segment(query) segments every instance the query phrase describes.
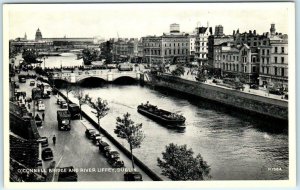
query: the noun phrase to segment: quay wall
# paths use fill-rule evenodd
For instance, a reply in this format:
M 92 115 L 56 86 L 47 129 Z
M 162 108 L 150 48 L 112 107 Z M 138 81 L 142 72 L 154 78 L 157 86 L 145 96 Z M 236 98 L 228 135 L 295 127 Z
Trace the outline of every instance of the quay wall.
M 239 90 L 224 88 L 203 83 L 200 83 L 196 81 L 192 81 L 176 77 L 169 75 L 161 75 L 150 79 L 152 80 L 147 82 L 154 86 L 165 88 L 195 96 L 206 99 L 223 104 L 227 105 L 231 107 L 250 112 L 264 116 L 267 116 L 271 118 L 275 118 L 280 120 L 287 121 L 288 119 L 288 101 L 280 100 L 271 98 L 248 93 Z
M 112 136 L 103 128 L 99 126 L 97 122 L 94 120 L 87 114 L 83 111 L 81 111 L 82 116 L 85 118 L 108 139 L 117 147 L 131 160 L 131 154 L 129 150 L 128 150 L 121 144 Z M 162 179 L 145 164 L 136 157 L 133 154 L 134 159 L 134 163 L 139 167 L 154 181 L 162 181 Z M 70 100 L 67 100 L 67 98 L 62 92 L 58 91 L 58 94 L 67 101 L 69 101 L 70 103 L 74 103 Z

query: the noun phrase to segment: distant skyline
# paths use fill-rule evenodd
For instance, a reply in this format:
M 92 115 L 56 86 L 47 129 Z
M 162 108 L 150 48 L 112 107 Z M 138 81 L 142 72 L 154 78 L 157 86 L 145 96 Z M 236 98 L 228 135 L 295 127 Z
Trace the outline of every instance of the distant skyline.
M 233 30 L 239 29 L 241 33 L 246 31 L 253 30 L 260 34 L 269 31 L 271 23 L 275 24 L 277 32 L 288 33 L 288 18 L 289 14 L 288 9 L 290 3 L 192 3 L 172 3 L 166 4 L 147 3 L 143 4 L 26 4 L 4 5 L 8 7 L 9 23 L 9 38 L 14 39 L 18 37 L 23 37 L 26 32 L 28 39 L 34 39 L 36 30 L 40 29 L 44 38 L 59 37 L 89 37 L 100 36 L 106 39 L 121 37 L 127 38 L 134 37 L 139 37 L 150 35 L 161 35 L 168 32 L 170 24 L 175 23 L 180 24 L 180 28 L 181 32 L 191 33 L 197 26 L 207 26 L 207 21 L 213 29 L 217 25 L 223 25 L 225 34 L 232 34 Z

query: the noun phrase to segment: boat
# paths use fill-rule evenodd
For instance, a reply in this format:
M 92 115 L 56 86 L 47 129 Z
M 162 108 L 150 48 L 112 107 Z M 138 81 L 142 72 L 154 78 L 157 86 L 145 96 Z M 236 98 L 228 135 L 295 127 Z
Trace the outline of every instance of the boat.
M 154 106 L 148 103 L 146 104 L 142 104 L 137 107 L 139 113 L 146 116 L 155 121 L 159 123 L 163 124 L 169 128 L 186 128 L 182 126 L 179 126 L 183 124 L 184 124 L 186 119 L 185 117 L 179 114 L 173 113 L 162 109 L 158 109 L 157 106 Z

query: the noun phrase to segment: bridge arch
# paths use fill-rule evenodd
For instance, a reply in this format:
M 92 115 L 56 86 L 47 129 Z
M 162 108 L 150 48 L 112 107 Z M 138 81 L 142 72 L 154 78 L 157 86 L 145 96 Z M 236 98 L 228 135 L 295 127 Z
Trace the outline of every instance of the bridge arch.
M 116 84 L 133 84 L 137 82 L 136 78 L 131 76 L 118 76 L 120 77 L 116 77 L 112 82 Z
M 95 87 L 102 86 L 106 83 L 108 82 L 103 78 L 95 76 L 88 76 L 90 77 L 79 78 L 81 79 L 77 80 L 77 84 L 81 86 Z

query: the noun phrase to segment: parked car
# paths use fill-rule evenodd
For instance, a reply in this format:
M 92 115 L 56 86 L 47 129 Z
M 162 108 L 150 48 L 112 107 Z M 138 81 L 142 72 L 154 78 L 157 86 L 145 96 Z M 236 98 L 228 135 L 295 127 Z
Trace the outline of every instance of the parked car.
M 94 136 L 92 140 L 92 141 L 95 145 L 99 145 L 100 142 L 102 138 L 99 133 L 99 136 Z
M 105 155 L 107 151 L 110 151 L 110 146 L 108 145 L 109 144 L 103 141 L 100 141 L 98 147 L 99 145 L 99 151 L 103 153 Z
M 69 166 L 69 167 L 60 168 L 60 171 L 65 171 L 63 172 L 59 172 L 58 179 L 58 181 L 77 181 L 78 176 L 73 166 Z
M 42 96 L 43 99 L 49 99 L 50 97 L 51 96 L 47 93 L 43 93 Z
M 95 129 L 86 129 L 85 133 L 87 138 L 91 139 L 93 135 L 97 133 Z
M 30 86 L 35 86 L 35 81 L 30 81 Z
M 38 104 L 38 111 L 45 111 L 45 104 L 42 102 Z
M 107 151 L 105 155 L 105 157 L 112 159 L 115 158 L 115 159 L 120 157 L 120 156 L 119 152 L 115 151 Z
M 60 105 L 60 108 L 63 109 L 67 109 L 68 107 L 68 105 L 66 101 L 62 101 Z
M 19 83 L 16 83 L 15 81 L 14 85 L 16 89 L 20 88 Z
M 51 149 L 52 148 L 46 148 L 42 150 L 42 158 L 45 162 L 47 160 L 52 160 L 53 158 L 53 153 Z
M 126 172 L 124 175 L 124 180 L 127 181 L 143 181 L 142 179 L 142 175 L 138 172 Z
M 36 167 L 41 166 L 42 166 L 42 160 L 38 159 L 38 161 L 36 163 Z
M 61 103 L 63 100 L 59 98 L 57 100 L 57 104 L 60 105 L 61 105 Z
M 42 126 L 42 120 L 38 114 L 35 116 L 35 121 L 37 126 L 40 127 L 38 126 Z
M 41 142 L 42 147 L 47 147 L 48 145 L 48 138 L 46 137 L 41 137 L 37 140 L 40 144 Z
M 111 166 L 115 168 L 119 168 L 124 167 L 124 163 L 119 157 L 117 158 L 109 158 L 107 161 Z
M 279 89 L 269 89 L 269 93 L 271 94 L 280 95 L 284 95 L 284 94 L 283 90 Z
M 250 89 L 259 89 L 259 86 L 256 84 L 250 84 Z

